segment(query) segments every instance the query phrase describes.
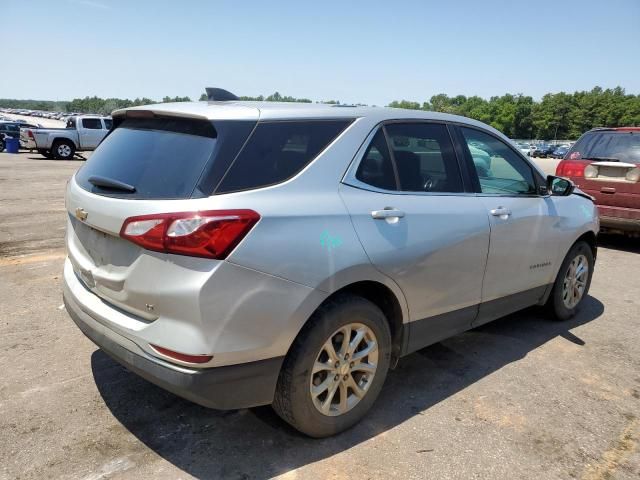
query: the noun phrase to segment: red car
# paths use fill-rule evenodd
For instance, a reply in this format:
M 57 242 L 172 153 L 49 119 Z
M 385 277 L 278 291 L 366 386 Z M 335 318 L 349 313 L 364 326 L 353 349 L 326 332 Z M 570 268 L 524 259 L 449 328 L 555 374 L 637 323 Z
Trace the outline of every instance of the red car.
M 597 128 L 589 131 L 582 135 L 557 166 L 556 175 L 569 178 L 584 192 L 595 197 L 599 212 L 602 231 L 622 232 L 636 236 L 640 235 L 640 127 L 625 127 L 623 128 Z

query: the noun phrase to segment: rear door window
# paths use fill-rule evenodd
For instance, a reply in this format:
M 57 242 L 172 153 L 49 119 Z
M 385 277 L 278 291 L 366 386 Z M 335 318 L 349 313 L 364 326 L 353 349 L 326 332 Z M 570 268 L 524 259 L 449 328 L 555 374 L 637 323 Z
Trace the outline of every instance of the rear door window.
M 397 172 L 400 190 L 412 192 L 440 192 L 457 193 L 463 191 L 462 177 L 451 139 L 446 126 L 442 124 L 418 123 L 393 123 L 385 126 Z
M 355 175 L 357 180 L 374 187 L 386 190 L 397 190 L 397 179 L 383 130 L 379 129 L 369 145 L 359 165 Z
M 316 120 L 314 121 L 279 121 L 258 123 L 251 137 L 218 186 L 215 193 L 223 193 L 258 188 L 283 182 L 297 174 L 334 140 L 349 124 L 351 120 Z

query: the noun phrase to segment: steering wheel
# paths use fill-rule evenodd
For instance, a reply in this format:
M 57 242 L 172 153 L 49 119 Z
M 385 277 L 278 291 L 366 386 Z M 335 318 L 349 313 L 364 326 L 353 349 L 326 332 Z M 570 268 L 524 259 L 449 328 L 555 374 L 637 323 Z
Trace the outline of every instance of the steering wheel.
M 423 187 L 424 192 L 425 191 L 431 191 L 434 187 L 436 182 L 435 182 L 431 176 L 427 175 L 425 175 Z

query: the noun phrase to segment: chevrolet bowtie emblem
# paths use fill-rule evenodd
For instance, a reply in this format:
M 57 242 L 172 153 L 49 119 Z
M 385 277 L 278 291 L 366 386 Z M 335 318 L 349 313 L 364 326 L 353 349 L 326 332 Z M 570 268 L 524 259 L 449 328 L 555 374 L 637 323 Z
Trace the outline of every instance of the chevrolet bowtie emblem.
M 76 207 L 75 214 L 76 218 L 82 221 L 85 221 L 88 216 L 88 212 L 87 212 L 82 208 L 78 207 L 77 209 Z

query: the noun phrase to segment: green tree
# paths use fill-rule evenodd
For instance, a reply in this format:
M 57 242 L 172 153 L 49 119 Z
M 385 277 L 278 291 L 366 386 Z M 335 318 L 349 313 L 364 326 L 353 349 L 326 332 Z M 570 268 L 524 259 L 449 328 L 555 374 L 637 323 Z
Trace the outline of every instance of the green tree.
M 394 108 L 398 108 L 409 109 L 418 110 L 422 109 L 420 103 L 416 102 L 412 102 L 405 100 L 401 100 L 403 101 L 395 101 L 391 102 L 388 106 Z

